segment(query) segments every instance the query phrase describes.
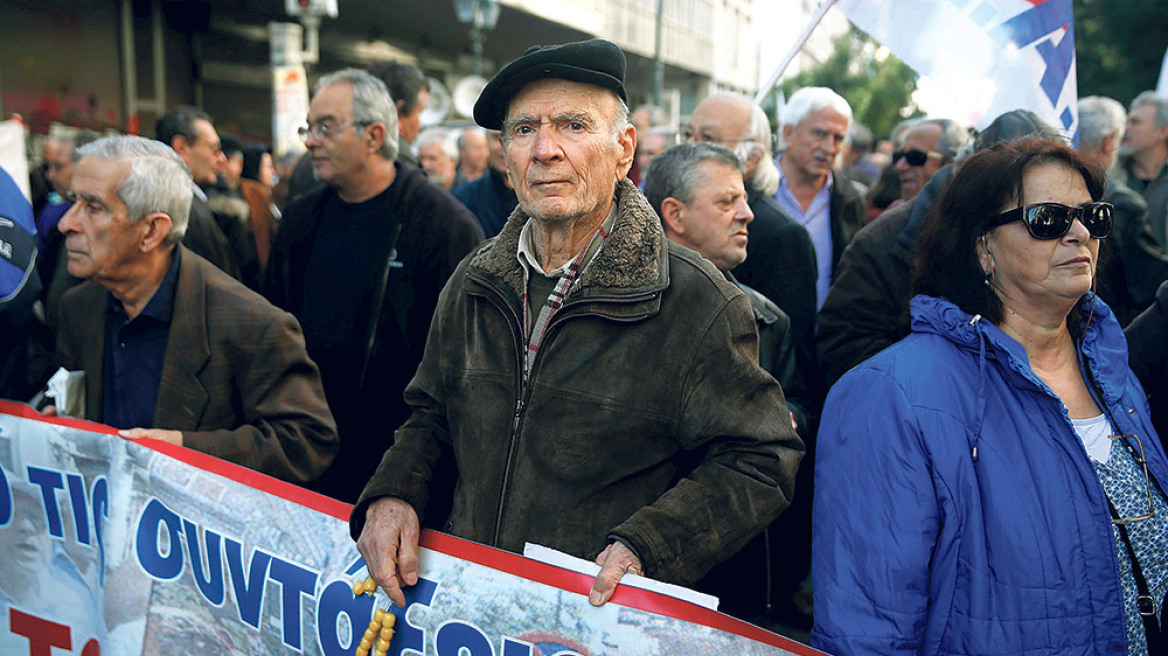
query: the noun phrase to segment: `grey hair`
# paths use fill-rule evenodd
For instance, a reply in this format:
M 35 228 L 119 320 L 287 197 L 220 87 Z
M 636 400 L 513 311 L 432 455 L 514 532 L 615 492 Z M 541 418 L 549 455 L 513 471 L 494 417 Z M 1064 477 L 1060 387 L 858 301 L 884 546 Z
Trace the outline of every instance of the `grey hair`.
M 1130 105 L 1129 111 L 1133 111 L 1141 106 L 1147 105 L 1151 105 L 1155 107 L 1155 121 L 1156 127 L 1162 127 L 1168 124 L 1168 98 L 1162 97 L 1158 95 L 1153 91 L 1145 91 L 1137 95 Z
M 1126 112 L 1120 102 L 1112 98 L 1100 96 L 1089 96 L 1079 100 L 1078 105 L 1079 127 L 1079 150 L 1085 152 L 1097 151 L 1101 146 L 1103 141 L 1108 135 L 1116 134 L 1117 142 L 1124 136 L 1126 121 Z
M 733 150 L 717 144 L 705 142 L 688 142 L 671 147 L 653 159 L 644 178 L 644 193 L 650 204 L 661 218 L 664 199 L 673 197 L 686 204 L 691 203 L 693 198 L 701 163 L 705 161 L 711 161 L 733 167 L 739 171 L 743 172 L 743 164 Z
M 150 212 L 163 212 L 171 218 L 172 228 L 163 244 L 170 246 L 177 245 L 185 235 L 193 196 L 193 182 L 189 170 L 181 158 L 166 144 L 137 136 L 121 135 L 102 138 L 76 149 L 77 161 L 89 157 L 108 161 L 114 164 L 126 163 L 130 167 L 126 177 L 117 185 L 116 192 L 126 207 L 127 220 L 135 224 Z
M 471 132 L 480 134 L 487 138 L 486 130 L 476 126 L 463 129 L 464 130 L 459 131 L 456 144 L 459 151 L 466 149 L 466 135 Z
M 320 93 L 324 88 L 338 84 L 350 84 L 353 90 L 352 110 L 354 124 L 366 126 L 379 123 L 385 127 L 386 133 L 378 153 L 390 161 L 397 159 L 399 147 L 398 118 L 395 102 L 383 81 L 367 72 L 356 68 L 348 68 L 325 75 L 314 86 L 314 95 Z
M 442 151 L 447 158 L 454 161 L 458 160 L 459 154 L 456 142 L 451 133 L 447 130 L 442 128 L 433 127 L 427 128 L 420 133 L 414 145 L 416 149 L 420 150 L 422 148 L 434 144 L 440 145 Z
M 778 189 L 781 177 L 773 158 L 773 137 L 769 120 L 761 107 L 753 102 L 750 105 L 750 121 L 746 134 L 742 135 L 746 140 L 736 142 L 735 153 L 744 165 L 756 154 L 761 158 L 746 185 L 751 189 L 760 191 L 765 196 L 773 196 Z
M 639 111 L 643 110 L 648 112 L 650 127 L 665 126 L 668 122 L 668 116 L 664 109 L 658 106 L 651 104 L 644 104 L 637 107 L 635 111 Z
M 845 116 L 850 127 L 853 120 L 853 113 L 851 107 L 844 98 L 828 87 L 804 87 L 794 92 L 781 112 L 781 120 L 783 125 L 797 126 L 804 121 L 811 112 L 830 108 Z
M 614 92 L 610 92 L 616 104 L 616 111 L 613 117 L 611 136 L 613 145 L 618 143 L 620 135 L 631 125 L 630 120 L 630 111 L 627 103 Z
M 943 156 L 942 163 L 949 163 L 954 161 L 969 144 L 972 140 L 968 131 L 955 121 L 944 118 L 926 118 L 914 122 L 905 130 L 904 135 L 910 130 L 918 128 L 924 125 L 934 125 L 938 127 L 941 133 L 935 146 L 934 150 Z

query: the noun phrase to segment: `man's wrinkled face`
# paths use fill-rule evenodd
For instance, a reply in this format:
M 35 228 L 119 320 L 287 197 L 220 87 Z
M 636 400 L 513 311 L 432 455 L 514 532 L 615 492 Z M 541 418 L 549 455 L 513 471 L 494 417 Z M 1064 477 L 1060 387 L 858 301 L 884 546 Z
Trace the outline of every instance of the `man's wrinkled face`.
M 723 163 L 708 160 L 699 163 L 700 171 L 696 178 L 696 186 L 691 192 L 690 204 L 681 204 L 677 219 L 679 232 L 674 240 L 698 252 L 721 270 L 730 270 L 742 263 L 747 258 L 748 224 L 755 218 L 748 204 L 742 173 L 738 169 Z
M 614 94 L 591 85 L 560 79 L 545 79 L 529 83 L 510 102 L 503 130 L 504 147 L 508 170 L 521 207 L 536 220 L 546 222 L 568 222 L 609 209 L 617 182 L 626 176 L 631 166 L 636 139 L 632 125 L 625 126 L 613 137 L 613 122 L 618 113 L 618 101 Z
M 72 159 L 73 147 L 71 143 L 66 143 L 57 146 L 48 153 L 46 177 L 58 194 L 65 196 L 68 192 L 72 181 L 73 165 Z
M 212 124 L 204 119 L 196 119 L 193 124 L 194 137 L 190 139 L 179 138 L 180 145 L 175 149 L 190 169 L 195 182 L 201 185 L 215 184 L 216 180 L 216 175 L 225 165 L 225 158 L 221 150 L 221 143 L 218 135 Z
M 669 145 L 667 135 L 658 133 L 645 135 L 640 141 L 636 154 L 638 166 L 643 175 L 647 171 L 652 160 L 666 150 Z
M 1168 125 L 1162 126 L 1156 126 L 1155 105 L 1146 104 L 1137 107 L 1129 113 L 1126 124 L 1125 133 L 1121 143 L 1120 154 L 1126 156 L 1162 147 L 1168 137 Z
M 237 153 L 229 157 L 225 157 L 223 167 L 220 172 L 223 176 L 226 183 L 232 188 L 237 188 L 242 175 L 243 165 L 243 153 Z
M 411 112 L 407 113 L 398 112 L 398 130 L 403 140 L 409 143 L 413 143 L 422 129 L 421 114 L 427 109 L 429 102 L 429 92 L 424 88 L 419 91 L 418 99 Z
M 317 179 L 334 187 L 346 188 L 356 184 L 365 173 L 371 157 L 375 155 L 375 147 L 366 136 L 366 126 L 354 124 L 352 107 L 353 99 L 353 88 L 350 83 L 340 82 L 323 88 L 312 99 L 307 120 L 309 125 L 324 128 L 324 134 L 320 134 L 320 130 L 311 130 L 305 144 L 309 151 L 314 173 Z
M 441 144 L 433 142 L 418 148 L 418 157 L 419 163 L 433 182 L 444 188 L 448 188 L 453 180 L 456 165 L 455 161 L 447 156 Z
M 846 139 L 849 126 L 849 118 L 832 108 L 826 107 L 819 110 L 809 112 L 797 126 L 784 125 L 782 129 L 787 148 L 783 155 L 783 160 L 792 163 L 796 170 L 810 178 L 825 178 L 831 171 Z
M 460 167 L 471 172 L 482 172 L 487 165 L 490 155 L 490 149 L 487 135 L 477 130 L 468 130 L 463 133 L 463 147 L 460 151 Z
M 941 126 L 930 123 L 911 127 L 905 135 L 902 150 L 906 153 L 914 151 L 925 154 L 926 159 L 923 164 L 914 165 L 909 162 L 909 157 L 903 156 L 894 162 L 895 169 L 899 177 L 903 199 L 908 200 L 916 197 L 925 184 L 942 165 L 943 158 L 934 150 L 942 135 Z
M 79 278 L 88 279 L 100 283 L 124 280 L 138 258 L 140 239 L 145 222 L 131 223 L 126 215 L 126 206 L 117 193 L 117 186 L 129 173 L 129 164 L 87 157 L 75 164 L 71 190 L 74 203 L 58 223 L 58 229 L 65 237 L 69 273 Z

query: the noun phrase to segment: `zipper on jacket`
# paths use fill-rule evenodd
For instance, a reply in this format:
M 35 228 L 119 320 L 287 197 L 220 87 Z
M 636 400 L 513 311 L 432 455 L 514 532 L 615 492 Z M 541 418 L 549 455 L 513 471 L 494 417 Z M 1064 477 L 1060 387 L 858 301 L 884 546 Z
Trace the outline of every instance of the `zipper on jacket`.
M 520 336 L 520 320 L 516 311 L 502 294 L 492 285 L 481 279 L 473 278 L 491 293 L 484 295 L 503 310 L 512 333 L 516 359 L 516 399 L 511 432 L 508 440 L 505 464 L 496 513 L 496 518 L 492 538 L 492 545 L 497 547 L 501 534 L 505 499 L 511 478 L 515 448 L 517 443 L 531 385 L 531 379 L 524 383 L 524 355 L 526 335 Z M 575 316 L 587 316 L 587 312 L 574 315 L 563 312 L 574 306 L 596 301 L 625 302 L 640 302 L 653 297 L 660 292 L 648 292 L 634 297 L 595 297 L 584 300 L 578 299 L 567 302 L 561 307 L 561 312 L 547 325 L 545 340 L 551 335 L 553 329 L 566 320 Z M 607 319 L 628 323 L 642 320 L 644 316 L 627 318 L 606 317 Z M 540 355 L 538 352 L 532 365 L 532 375 L 535 373 Z
M 506 319 L 513 338 L 512 345 L 514 349 L 516 373 L 516 401 L 511 432 L 508 441 L 504 469 L 497 502 L 495 523 L 492 535 L 491 546 L 497 546 L 500 538 L 503 515 L 504 501 L 510 480 L 516 442 L 525 405 L 524 398 L 526 391 L 523 382 L 523 341 L 519 334 L 521 330 L 519 317 L 515 309 L 498 289 L 484 280 L 468 275 L 489 292 L 483 296 L 502 311 Z

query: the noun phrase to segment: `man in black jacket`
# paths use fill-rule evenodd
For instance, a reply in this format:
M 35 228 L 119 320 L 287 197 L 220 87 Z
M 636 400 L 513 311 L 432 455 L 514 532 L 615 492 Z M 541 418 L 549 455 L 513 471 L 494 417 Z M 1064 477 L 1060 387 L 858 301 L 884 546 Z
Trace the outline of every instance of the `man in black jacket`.
M 474 216 L 445 192 L 430 183 L 419 169 L 394 162 L 397 155 L 397 110 L 383 82 L 364 71 L 349 69 L 325 76 L 317 85 L 308 116 L 308 128 L 302 130 L 316 177 L 327 185 L 296 199 L 287 207 L 269 262 L 264 289 L 271 302 L 295 314 L 303 326 L 309 354 L 320 367 L 326 395 L 337 422 L 342 447 L 331 469 L 315 484 L 318 491 L 352 503 L 379 462 L 394 429 L 409 415 L 402 394 L 420 360 L 438 295 L 457 263 L 483 238 Z M 431 514 L 440 520 L 441 510 Z
M 159 118 L 155 126 L 155 139 L 171 147 L 184 161 L 191 173 L 194 183 L 192 190 L 193 198 L 187 230 L 182 243 L 236 279 L 242 278 L 236 254 L 246 252 L 245 225 L 238 228 L 229 222 L 220 223 L 208 205 L 204 188 L 215 184 L 217 171 L 225 162 L 220 139 L 208 114 L 195 107 L 181 106 L 170 109 Z
M 1141 195 L 1117 180 L 1109 179 L 1104 194 L 1104 200 L 1114 205 L 1114 225 L 1110 237 L 1104 244 L 1109 257 L 1100 268 L 1099 293 L 1112 309 L 1121 325 L 1126 325 L 1140 312 L 1152 304 L 1160 282 L 1168 278 L 1168 259 L 1148 223 L 1148 206 Z M 1093 160 L 1106 172 L 1115 164 L 1125 128 L 1125 113 L 1122 104 L 1110 97 L 1090 96 L 1079 100 L 1079 150 Z
M 748 241 L 753 254 L 754 216 L 747 202 L 742 163 L 732 151 L 717 144 L 688 143 L 671 148 L 655 158 L 644 173 L 645 195 L 661 220 L 667 238 L 700 253 L 742 289 L 750 301 L 759 333 L 759 364 L 780 383 L 794 422 L 805 444 L 813 435 L 808 409 L 811 403 L 791 338 L 791 322 L 784 312 L 759 292 L 735 279 L 731 272 L 748 260 Z M 809 549 L 804 550 L 804 558 L 789 559 L 797 527 L 784 525 L 795 505 L 770 527 L 696 584 L 697 589 L 720 597 L 722 611 L 748 620 L 762 615 L 777 602 L 772 597 L 772 566 L 777 564 L 792 581 L 791 589 L 777 590 L 789 596 L 807 568 L 793 561 L 809 558 Z M 772 535 L 786 543 L 786 551 L 771 550 Z M 805 531 L 805 545 L 810 546 L 810 531 Z M 806 504 L 808 522 L 810 505 Z
M 696 107 L 685 130 L 686 140 L 715 143 L 733 149 L 743 164 L 749 205 L 755 219 L 750 228 L 750 257 L 733 269 L 734 276 L 776 304 L 790 317 L 793 339 L 803 369 L 810 372 L 815 369 L 813 336 L 816 311 L 816 258 L 811 239 L 807 231 L 773 200 L 779 181 L 779 173 L 772 158 L 770 126 L 764 112 L 747 97 L 733 93 L 718 93 L 704 100 Z

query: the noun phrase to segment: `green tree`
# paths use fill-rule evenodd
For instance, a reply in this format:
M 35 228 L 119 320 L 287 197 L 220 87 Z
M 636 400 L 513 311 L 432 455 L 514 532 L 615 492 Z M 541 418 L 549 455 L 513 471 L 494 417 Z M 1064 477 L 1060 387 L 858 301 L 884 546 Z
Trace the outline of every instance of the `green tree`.
M 919 113 L 911 99 L 911 94 L 915 91 L 917 76 L 908 66 L 890 54 L 885 57 L 877 57 L 882 53 L 877 43 L 855 27 L 835 40 L 832 54 L 817 66 L 799 73 L 780 84 L 787 97 L 803 86 L 824 86 L 833 89 L 848 101 L 857 120 L 868 126 L 876 136 L 888 135 L 896 124 L 908 116 Z
M 1168 14 L 1161 0 L 1075 0 L 1073 6 L 1076 37 L 1075 45 L 1079 96 L 1100 95 L 1112 97 L 1126 105 L 1140 92 L 1155 88 L 1168 41 Z

